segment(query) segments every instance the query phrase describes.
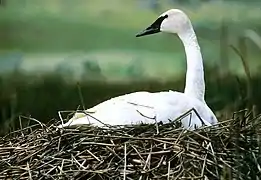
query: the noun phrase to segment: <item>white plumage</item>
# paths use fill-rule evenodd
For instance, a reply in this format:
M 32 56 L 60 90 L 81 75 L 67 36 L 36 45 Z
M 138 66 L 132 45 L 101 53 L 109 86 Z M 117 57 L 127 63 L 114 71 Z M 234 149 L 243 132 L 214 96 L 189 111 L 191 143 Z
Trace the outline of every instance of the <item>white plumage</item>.
M 67 123 L 57 126 L 60 128 L 74 125 L 91 124 L 99 126 L 103 126 L 104 124 L 115 125 L 120 125 L 144 123 L 150 123 L 161 122 L 166 123 L 170 120 L 174 120 L 193 108 L 198 114 L 200 118 L 192 111 L 190 116 L 185 117 L 181 121 L 183 127 L 187 129 L 194 129 L 205 125 L 209 126 L 217 123 L 218 122 L 214 114 L 207 105 L 204 99 L 205 93 L 205 89 L 203 65 L 201 53 L 194 30 L 190 21 L 186 14 L 182 11 L 177 9 L 171 9 L 160 15 L 154 23 L 136 36 L 139 37 L 160 32 L 164 32 L 168 33 L 177 34 L 183 43 L 185 49 L 187 60 L 187 68 L 185 92 L 183 93 L 171 91 L 153 93 L 147 92 L 137 92 L 119 96 L 103 102 L 89 109 L 84 113 L 76 113 Z

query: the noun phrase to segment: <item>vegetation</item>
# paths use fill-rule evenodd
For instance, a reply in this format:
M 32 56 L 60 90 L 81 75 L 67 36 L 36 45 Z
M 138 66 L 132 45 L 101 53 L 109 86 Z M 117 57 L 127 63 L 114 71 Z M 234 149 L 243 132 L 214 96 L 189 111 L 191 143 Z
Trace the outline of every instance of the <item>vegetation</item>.
M 17 73 L 1 78 L 0 83 L 1 124 L 6 128 L 1 128 L 1 133 L 3 133 L 10 128 L 9 125 L 15 125 L 19 127 L 18 117 L 21 115 L 38 119 L 42 122 L 46 122 L 53 118 L 58 119 L 58 111 L 67 110 L 76 110 L 80 105 L 80 109 L 83 109 L 82 101 L 84 103 L 86 108 L 90 107 L 98 103 L 117 95 L 124 94 L 140 90 L 154 91 L 170 90 L 168 89 L 183 91 L 184 87 L 184 78 L 180 81 L 172 81 L 162 82 L 153 80 L 149 81 L 135 81 L 124 83 L 109 83 L 105 81 L 81 81 L 78 86 L 76 82 L 72 81 L 67 81 L 62 78 L 55 75 L 50 75 L 35 77 Z M 206 85 L 207 89 L 206 94 L 206 99 L 211 108 L 212 108 L 221 119 L 229 118 L 232 116 L 232 112 L 242 109 L 248 106 L 248 104 L 255 105 L 255 112 L 258 113 L 261 109 L 260 99 L 261 81 L 260 76 L 255 76 L 251 78 L 251 83 L 254 90 L 251 97 L 247 96 L 249 90 L 248 87 L 248 80 L 244 78 L 239 78 L 233 75 L 222 77 L 217 76 L 218 72 L 213 69 L 209 69 L 206 73 L 207 80 Z M 83 99 L 81 102 L 81 96 L 79 94 L 79 86 L 80 86 Z

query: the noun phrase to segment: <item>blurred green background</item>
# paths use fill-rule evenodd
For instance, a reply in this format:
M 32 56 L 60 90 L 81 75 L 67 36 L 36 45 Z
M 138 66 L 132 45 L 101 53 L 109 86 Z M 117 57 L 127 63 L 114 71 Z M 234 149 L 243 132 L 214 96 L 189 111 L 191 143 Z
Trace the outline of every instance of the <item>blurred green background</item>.
M 159 34 L 142 38 L 136 38 L 135 34 L 146 27 L 156 19 L 158 15 L 170 8 L 180 8 L 188 14 L 193 24 L 202 50 L 205 66 L 206 92 L 206 99 L 208 103 L 220 119 L 226 118 L 234 111 L 255 104 L 256 112 L 260 112 L 261 88 L 260 70 L 261 42 L 261 2 L 256 0 L 167 0 L 12 0 L 1 0 L 0 11 L 0 121 L 1 127 L 0 133 L 3 133 L 18 124 L 19 115 L 35 118 L 45 123 L 53 118 L 58 118 L 57 112 L 63 110 L 76 110 L 80 104 L 83 109 L 79 92 L 80 87 L 85 107 L 90 107 L 104 100 L 114 96 L 140 90 L 159 91 L 168 89 L 183 91 L 186 67 L 184 49 L 179 39 L 173 35 Z

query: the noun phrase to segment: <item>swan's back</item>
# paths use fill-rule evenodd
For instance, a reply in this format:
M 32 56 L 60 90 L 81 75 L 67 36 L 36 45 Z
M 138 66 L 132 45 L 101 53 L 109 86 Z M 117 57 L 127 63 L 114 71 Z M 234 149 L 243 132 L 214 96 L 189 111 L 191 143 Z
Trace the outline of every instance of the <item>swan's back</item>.
M 168 92 L 159 92 L 155 93 L 145 92 L 137 92 L 119 96 L 103 102 L 92 108 L 86 110 L 86 114 L 82 113 L 78 113 L 67 123 L 63 126 L 75 125 L 80 124 L 91 124 L 101 126 L 105 124 L 114 125 L 139 124 L 137 123 L 151 123 L 160 122 L 167 123 L 171 120 L 174 120 L 193 108 L 195 109 L 200 116 L 200 119 L 196 113 L 192 111 L 191 114 L 181 120 L 182 124 L 185 129 L 190 127 L 194 130 L 194 126 L 199 127 L 203 125 L 201 120 L 203 120 L 206 125 L 211 125 L 214 117 L 212 111 L 208 108 L 206 104 L 194 98 L 189 97 L 182 93 L 171 91 Z

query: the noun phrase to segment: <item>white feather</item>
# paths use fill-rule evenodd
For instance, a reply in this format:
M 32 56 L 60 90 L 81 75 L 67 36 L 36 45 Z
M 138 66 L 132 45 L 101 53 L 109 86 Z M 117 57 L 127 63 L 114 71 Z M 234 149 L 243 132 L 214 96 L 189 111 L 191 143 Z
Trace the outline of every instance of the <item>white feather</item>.
M 140 123 L 150 123 L 161 122 L 166 123 L 170 120 L 174 120 L 191 109 L 194 108 L 198 113 L 201 119 L 192 111 L 190 116 L 182 119 L 182 126 L 187 129 L 194 129 L 196 125 L 196 127 L 200 127 L 204 125 L 201 120 L 208 126 L 216 122 L 216 118 L 210 109 L 202 102 L 197 99 L 189 97 L 186 94 L 177 92 L 170 91 L 168 92 L 160 92 L 156 93 L 142 92 L 137 92 L 113 98 L 102 103 L 87 110 L 86 109 L 86 113 L 76 113 L 73 118 L 63 125 L 58 126 L 61 128 L 74 125 L 89 124 L 99 126 L 103 126 L 104 124 L 115 125 L 137 124 Z

